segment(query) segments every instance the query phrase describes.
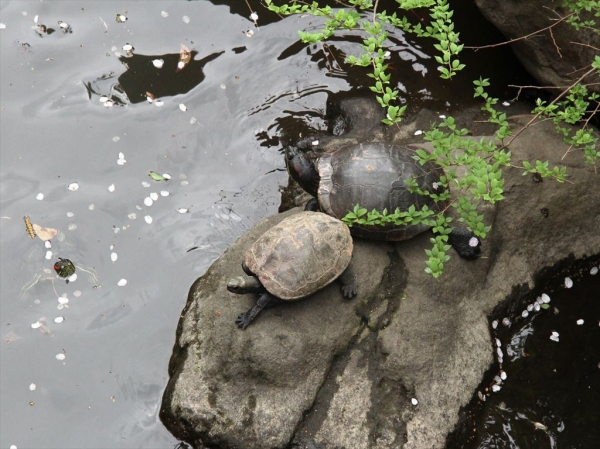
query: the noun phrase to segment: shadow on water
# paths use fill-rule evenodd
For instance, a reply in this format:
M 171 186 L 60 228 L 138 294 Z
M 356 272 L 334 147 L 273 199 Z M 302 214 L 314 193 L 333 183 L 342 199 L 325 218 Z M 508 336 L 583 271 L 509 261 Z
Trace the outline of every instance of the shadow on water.
M 495 309 L 490 318 L 497 361 L 487 374 L 470 403 L 461 413 L 461 422 L 448 440 L 447 449 L 550 449 L 567 447 L 580 449 L 597 448 L 600 441 L 600 277 L 598 272 L 600 254 L 580 261 L 565 260 L 537 276 L 535 288 L 529 292 L 519 292 Z

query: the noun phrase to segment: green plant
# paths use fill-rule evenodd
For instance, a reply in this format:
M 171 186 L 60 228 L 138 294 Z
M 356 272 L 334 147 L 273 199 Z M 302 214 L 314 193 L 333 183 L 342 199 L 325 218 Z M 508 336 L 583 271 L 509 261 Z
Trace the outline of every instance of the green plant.
M 412 24 L 406 16 L 398 17 L 396 12 L 390 15 L 384 11 L 379 13 L 371 0 L 347 0 L 348 9 L 334 9 L 329 6 L 321 6 L 315 1 L 309 4 L 300 4 L 296 2 L 279 6 L 274 5 L 272 0 L 264 0 L 270 10 L 282 15 L 301 14 L 309 14 L 326 19 L 321 31 L 311 33 L 303 31 L 297 32 L 304 43 L 314 44 L 328 39 L 341 30 L 361 29 L 366 35 L 363 41 L 361 54 L 349 56 L 345 61 L 350 64 L 364 67 L 371 66 L 373 71 L 367 75 L 373 79 L 373 85 L 369 87 L 376 95 L 377 100 L 387 113 L 383 122 L 389 125 L 400 122 L 406 109 L 406 105 L 397 105 L 399 91 L 390 87 L 391 76 L 388 72 L 388 65 L 384 62 L 388 56 L 385 47 L 388 34 L 385 30 L 385 25 L 392 25 L 421 38 L 433 38 L 438 42 L 433 46 L 442 54 L 434 57 L 440 65 L 439 69 L 441 78 L 450 79 L 466 66 L 457 59 L 464 46 L 459 43 L 459 33 L 454 32 L 453 14 L 446 0 L 397 0 L 398 8 L 405 11 L 421 8 L 428 8 L 431 22 L 424 27 L 420 23 Z M 368 21 L 361 16 L 360 11 L 372 11 L 372 20 Z

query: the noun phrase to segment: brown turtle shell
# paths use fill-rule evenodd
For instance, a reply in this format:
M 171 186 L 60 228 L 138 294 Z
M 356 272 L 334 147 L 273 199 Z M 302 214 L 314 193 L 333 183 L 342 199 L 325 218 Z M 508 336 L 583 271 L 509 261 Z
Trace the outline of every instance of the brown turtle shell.
M 321 209 L 329 215 L 341 219 L 358 204 L 369 211 L 375 209 L 381 213 L 385 208 L 391 214 L 397 209 L 405 210 L 413 204 L 418 210 L 425 204 L 436 213 L 440 211 L 448 204 L 444 202 L 435 203 L 430 197 L 410 192 L 404 180 L 414 178 L 422 191 L 436 192 L 434 185 L 444 172 L 432 163 L 427 163 L 422 166 L 415 161 L 416 149 L 393 144 L 375 142 L 363 144 L 351 144 L 326 153 L 320 157 L 317 167 L 320 177 L 318 199 Z M 409 239 L 430 228 L 423 224 L 411 226 L 398 226 L 389 224 L 384 226 L 364 225 L 354 225 L 351 229 L 352 235 L 371 239 L 397 241 Z
M 293 300 L 302 298 L 311 294 L 331 283 L 345 271 L 351 259 L 353 248 L 353 243 L 348 227 L 340 221 L 328 215 L 318 212 L 303 211 L 285 219 L 264 233 L 246 253 L 245 262 L 249 269 L 256 275 L 268 292 L 284 300 Z

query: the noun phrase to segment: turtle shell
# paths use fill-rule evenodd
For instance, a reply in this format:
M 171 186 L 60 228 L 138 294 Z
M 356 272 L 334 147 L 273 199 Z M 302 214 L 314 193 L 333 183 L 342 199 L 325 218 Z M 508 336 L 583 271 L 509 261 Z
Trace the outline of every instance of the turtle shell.
M 353 248 L 352 238 L 348 228 L 343 222 L 323 213 L 304 211 L 283 220 L 263 234 L 246 253 L 245 262 L 249 269 L 256 275 L 268 292 L 284 300 L 300 299 L 313 293 L 331 283 L 345 271 L 351 259 Z
M 369 211 L 375 209 L 381 212 L 386 208 L 391 214 L 398 208 L 404 211 L 413 204 L 419 210 L 424 204 L 437 213 L 447 205 L 441 202 L 436 203 L 430 197 L 410 192 L 404 180 L 414 178 L 422 191 L 436 192 L 434 185 L 444 173 L 441 169 L 432 163 L 427 163 L 421 166 L 415 160 L 416 149 L 393 144 L 379 143 L 358 144 L 345 146 L 325 153 L 318 161 L 317 169 L 321 178 L 318 193 L 318 199 L 322 210 L 331 216 L 341 219 L 358 204 Z M 353 225 L 351 231 L 353 235 L 370 239 L 398 241 L 411 238 L 429 228 L 426 224 L 407 226 L 398 226 L 389 224 L 384 226 L 369 225 L 365 226 Z

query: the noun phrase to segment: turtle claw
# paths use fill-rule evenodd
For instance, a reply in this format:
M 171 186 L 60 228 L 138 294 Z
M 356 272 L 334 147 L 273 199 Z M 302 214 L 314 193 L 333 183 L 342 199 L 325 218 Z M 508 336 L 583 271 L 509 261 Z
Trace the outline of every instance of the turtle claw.
M 355 284 L 352 284 L 348 285 L 343 285 L 342 288 L 342 292 L 344 297 L 348 299 L 352 299 L 357 293 L 357 288 Z
M 247 318 L 248 312 L 244 312 L 239 315 L 235 322 L 238 328 L 243 329 L 241 330 L 246 329 L 251 322 L 252 320 Z

